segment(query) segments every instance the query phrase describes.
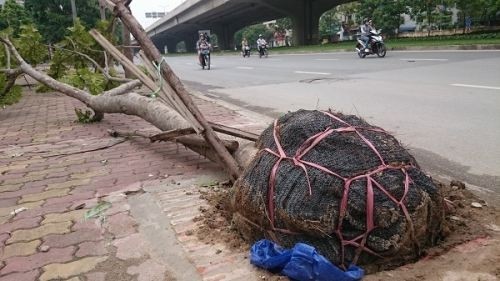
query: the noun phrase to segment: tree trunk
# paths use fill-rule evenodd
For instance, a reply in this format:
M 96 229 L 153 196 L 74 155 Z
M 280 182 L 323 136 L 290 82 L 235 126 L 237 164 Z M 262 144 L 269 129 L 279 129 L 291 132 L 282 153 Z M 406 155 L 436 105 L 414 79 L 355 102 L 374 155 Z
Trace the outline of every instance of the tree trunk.
M 4 43 L 9 49 L 11 53 L 19 62 L 19 68 L 10 72 L 24 73 L 48 87 L 80 101 L 86 105 L 94 111 L 97 118 L 102 118 L 104 113 L 120 113 L 137 116 L 150 123 L 162 131 L 166 131 L 191 128 L 191 125 L 177 112 L 159 100 L 127 92 L 141 84 L 136 79 L 111 90 L 95 96 L 77 88 L 60 82 L 43 73 L 36 70 L 23 59 L 9 40 L 0 38 L 0 41 Z M 215 152 L 208 143 L 200 145 L 201 138 L 197 141 L 193 141 L 193 138 L 185 137 L 179 137 L 174 140 L 184 145 L 188 148 L 204 156 L 217 163 L 220 163 L 218 153 Z M 244 145 L 235 147 L 234 142 L 229 144 L 232 148 L 231 150 L 235 149 L 234 154 L 237 161 L 243 168 L 246 165 L 256 152 L 253 142 L 249 142 Z
M 16 69 L 14 69 L 0 70 L 0 72 L 1 72 L 5 73 L 7 81 L 4 88 L 0 93 L 0 99 L 6 96 L 11 89 L 15 84 L 16 79 L 24 72 L 19 68 Z
M 131 44 L 131 34 L 129 30 L 126 26 L 127 25 L 122 24 L 122 28 L 123 45 L 122 52 L 129 60 L 133 62 L 133 50 L 129 47 Z M 126 68 L 125 69 L 125 77 L 128 78 L 134 78 L 134 76 L 132 72 Z

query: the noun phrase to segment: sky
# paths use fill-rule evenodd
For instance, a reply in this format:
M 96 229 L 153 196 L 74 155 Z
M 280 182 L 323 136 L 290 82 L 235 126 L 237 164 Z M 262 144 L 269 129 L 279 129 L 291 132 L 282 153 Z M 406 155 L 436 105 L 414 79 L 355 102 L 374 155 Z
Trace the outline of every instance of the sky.
M 138 20 L 144 28 L 146 28 L 153 23 L 159 19 L 146 18 L 145 15 L 146 12 L 168 12 L 172 10 L 186 0 L 133 0 L 130 5 L 132 13 Z

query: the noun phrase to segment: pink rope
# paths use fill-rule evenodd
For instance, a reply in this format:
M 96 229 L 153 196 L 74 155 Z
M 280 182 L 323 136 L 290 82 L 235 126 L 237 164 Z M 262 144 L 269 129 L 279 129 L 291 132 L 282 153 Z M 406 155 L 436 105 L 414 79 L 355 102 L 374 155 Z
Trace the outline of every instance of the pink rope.
M 275 198 L 277 172 L 282 161 L 289 160 L 296 166 L 301 168 L 304 172 L 307 182 L 309 195 L 312 195 L 312 188 L 307 170 L 307 166 L 314 168 L 341 179 L 344 181 L 344 188 L 342 197 L 339 208 L 339 219 L 337 228 L 333 233 L 339 238 L 341 247 L 341 264 L 345 267 L 345 246 L 351 246 L 357 248 L 357 252 L 354 261 L 355 264 L 361 253 L 364 252 L 380 257 L 382 257 L 374 251 L 365 245 L 369 234 L 376 228 L 374 211 L 375 205 L 375 189 L 380 190 L 384 194 L 393 202 L 400 207 L 406 219 L 409 223 L 412 235 L 414 234 L 413 225 L 408 211 L 404 203 L 408 193 L 411 180 L 407 170 L 415 167 L 412 165 L 399 165 L 395 166 L 386 164 L 382 156 L 373 143 L 364 136 L 360 131 L 369 131 L 387 133 L 383 129 L 358 127 L 352 125 L 329 112 L 321 112 L 345 126 L 335 129 L 329 128 L 310 137 L 298 148 L 293 157 L 287 156 L 280 142 L 278 120 L 275 120 L 273 134 L 275 144 L 277 148 L 277 152 L 267 148 L 263 150 L 278 158 L 271 171 L 268 188 L 267 205 L 270 223 L 272 230 L 290 234 L 297 234 L 288 230 L 275 227 Z M 318 164 L 302 160 L 302 158 L 322 141 L 333 133 L 346 133 L 349 132 L 355 132 L 359 137 L 376 155 L 379 159 L 381 163 L 378 167 L 361 175 L 358 175 L 351 178 L 346 178 L 331 170 Z M 342 229 L 348 206 L 349 193 L 352 182 L 361 179 L 366 179 L 366 231 L 362 235 L 349 240 L 345 238 Z M 372 176 L 387 170 L 399 170 L 403 172 L 405 176 L 404 185 L 404 192 L 401 198 L 397 199 L 372 177 Z

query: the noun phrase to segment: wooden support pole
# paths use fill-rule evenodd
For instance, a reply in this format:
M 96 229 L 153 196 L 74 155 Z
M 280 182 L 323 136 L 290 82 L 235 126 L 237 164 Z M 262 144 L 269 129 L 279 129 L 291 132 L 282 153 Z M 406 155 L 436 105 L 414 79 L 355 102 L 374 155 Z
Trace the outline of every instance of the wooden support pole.
M 146 74 L 127 58 L 110 42 L 101 34 L 96 30 L 94 29 L 89 32 L 94 39 L 115 59 L 125 68 L 130 70 L 144 85 L 152 91 L 157 91 L 159 86 Z M 169 106 L 175 110 L 189 122 L 197 132 L 203 131 L 203 128 L 179 98 L 171 87 L 167 83 L 163 83 L 162 87 L 158 93 L 158 96 Z M 147 61 L 150 65 L 151 62 Z
M 136 40 L 139 42 L 147 57 L 161 66 L 161 71 L 164 78 L 171 86 L 175 91 L 178 96 L 204 129 L 203 135 L 206 140 L 212 147 L 215 151 L 219 161 L 225 168 L 232 180 L 236 180 L 239 176 L 241 172 L 240 168 L 235 160 L 226 148 L 222 144 L 220 140 L 200 111 L 193 102 L 189 94 L 178 77 L 174 73 L 167 63 L 163 63 L 163 57 L 155 46 L 142 27 L 132 15 L 129 10 L 121 0 L 111 0 L 116 5 L 114 11 L 131 32 Z
M 209 122 L 209 123 L 215 131 L 221 133 L 233 136 L 252 141 L 257 141 L 259 137 L 259 135 L 249 132 L 223 125 L 212 122 Z

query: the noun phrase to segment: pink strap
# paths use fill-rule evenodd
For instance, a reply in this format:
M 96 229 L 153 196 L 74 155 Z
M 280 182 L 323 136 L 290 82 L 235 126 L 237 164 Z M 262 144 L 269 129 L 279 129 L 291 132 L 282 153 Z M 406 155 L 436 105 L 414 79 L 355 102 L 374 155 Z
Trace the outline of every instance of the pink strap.
M 345 267 L 345 246 L 351 246 L 357 248 L 355 257 L 352 263 L 356 263 L 362 252 L 366 252 L 372 255 L 382 257 L 366 246 L 366 242 L 369 234 L 376 228 L 375 223 L 374 203 L 375 199 L 374 187 L 378 189 L 392 201 L 400 207 L 406 219 L 409 223 L 411 234 L 414 237 L 414 231 L 412 221 L 404 202 L 408 194 L 411 180 L 407 170 L 411 168 L 416 168 L 412 165 L 399 165 L 395 166 L 386 164 L 382 156 L 371 141 L 369 141 L 360 131 L 371 131 L 375 132 L 386 133 L 383 129 L 358 127 L 353 126 L 333 114 L 329 112 L 321 112 L 345 126 L 335 129 L 329 128 L 310 137 L 298 148 L 293 157 L 287 156 L 280 142 L 278 120 L 275 120 L 273 134 L 277 152 L 268 148 L 262 149 L 278 158 L 271 171 L 269 178 L 267 202 L 267 206 L 271 230 L 289 234 L 299 234 L 292 231 L 275 227 L 275 198 L 277 172 L 282 161 L 289 160 L 304 171 L 308 186 L 309 196 L 313 192 L 306 165 L 341 179 L 344 181 L 344 189 L 339 208 L 339 217 L 337 229 L 334 231 L 341 243 L 341 265 Z M 321 165 L 302 160 L 303 157 L 318 144 L 333 133 L 346 133 L 349 132 L 355 132 L 359 137 L 377 156 L 381 163 L 378 167 L 361 175 L 350 178 L 345 178 Z M 352 182 L 361 179 L 366 179 L 366 230 L 364 234 L 349 240 L 345 239 L 342 229 L 344 219 L 346 215 L 348 204 L 349 193 Z M 381 185 L 372 176 L 387 170 L 401 170 L 405 175 L 403 196 L 398 200 Z

